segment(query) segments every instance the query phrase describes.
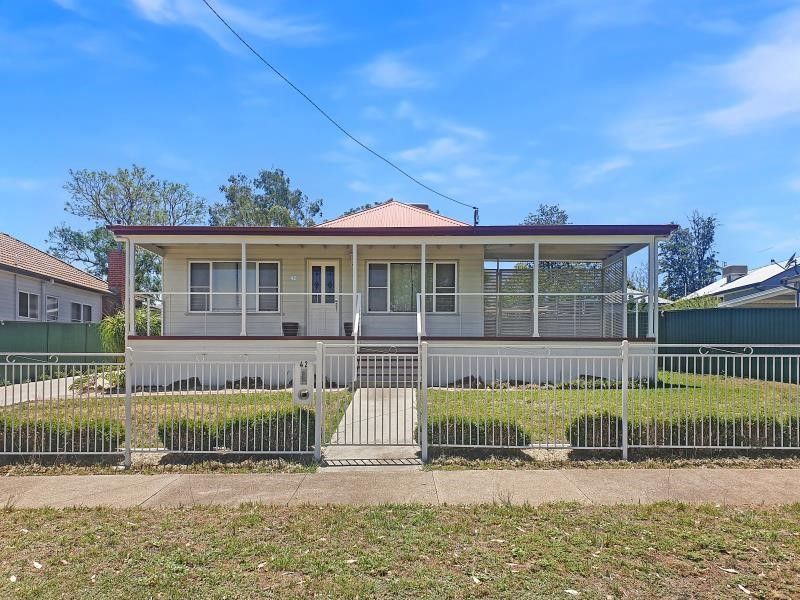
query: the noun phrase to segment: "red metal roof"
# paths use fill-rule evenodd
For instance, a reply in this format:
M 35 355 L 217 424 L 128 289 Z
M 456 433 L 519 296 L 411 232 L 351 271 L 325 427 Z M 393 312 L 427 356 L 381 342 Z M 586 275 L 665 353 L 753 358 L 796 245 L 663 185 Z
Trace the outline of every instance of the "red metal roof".
M 468 224 L 437 214 L 429 209 L 400 202 L 393 199 L 387 201 L 377 206 L 319 224 L 317 227 L 328 228 L 336 228 L 345 227 L 349 228 L 394 227 L 428 227 L 447 226 L 468 227 Z
M 102 293 L 110 293 L 107 283 L 5 233 L 0 233 L 0 269 L 11 271 L 43 279 L 51 279 L 60 283 Z
M 628 235 L 667 236 L 679 226 L 672 224 L 665 225 L 523 225 L 475 226 L 395 227 L 239 227 L 215 226 L 127 226 L 119 225 L 108 227 L 113 233 L 120 236 L 131 235 L 241 235 L 339 237 L 382 236 L 436 237 L 471 236 L 557 236 L 584 235 L 621 236 Z

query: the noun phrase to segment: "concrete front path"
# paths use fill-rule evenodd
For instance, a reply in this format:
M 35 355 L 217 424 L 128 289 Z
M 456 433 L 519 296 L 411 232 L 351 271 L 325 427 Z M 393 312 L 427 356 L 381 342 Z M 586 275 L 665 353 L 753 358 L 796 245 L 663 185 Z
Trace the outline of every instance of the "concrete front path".
M 351 401 L 330 440 L 329 446 L 369 444 L 378 445 L 414 445 L 414 429 L 417 422 L 415 406 L 416 391 L 412 388 L 389 387 L 385 388 L 366 387 L 356 390 Z
M 387 471 L 377 468 L 372 471 L 326 471 L 309 474 L 175 474 L 144 475 L 138 474 L 55 476 L 9 476 L 0 478 L 0 504 L 19 508 L 89 506 L 134 507 L 156 507 L 217 504 L 232 505 L 251 502 L 273 505 L 379 504 L 388 503 L 453 504 L 503 503 L 534 505 L 556 501 L 573 501 L 589 504 L 647 503 L 669 500 L 691 503 L 708 503 L 732 506 L 759 506 L 800 502 L 800 469 L 608 469 L 437 471 Z

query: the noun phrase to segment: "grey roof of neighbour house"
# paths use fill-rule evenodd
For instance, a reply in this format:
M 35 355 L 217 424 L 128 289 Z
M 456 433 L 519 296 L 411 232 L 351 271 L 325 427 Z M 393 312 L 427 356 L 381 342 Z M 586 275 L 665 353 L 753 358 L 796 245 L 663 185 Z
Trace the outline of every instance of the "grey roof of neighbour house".
M 705 296 L 720 296 L 744 288 L 755 286 L 764 283 L 787 270 L 776 262 L 768 265 L 754 269 L 743 276 L 728 282 L 726 277 L 721 277 L 716 281 L 685 296 L 685 298 L 697 298 Z

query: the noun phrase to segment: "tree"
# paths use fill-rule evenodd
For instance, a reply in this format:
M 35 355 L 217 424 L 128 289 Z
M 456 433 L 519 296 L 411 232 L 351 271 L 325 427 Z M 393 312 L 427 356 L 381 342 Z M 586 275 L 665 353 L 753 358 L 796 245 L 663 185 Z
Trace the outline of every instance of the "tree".
M 704 216 L 695 210 L 689 217 L 688 227 L 679 227 L 668 240 L 662 243 L 659 252 L 659 267 L 664 276 L 663 292 L 671 299 L 682 297 L 713 282 L 720 271 L 714 244 L 718 222 L 715 216 Z
M 667 311 L 715 308 L 720 304 L 721 300 L 718 296 L 707 295 L 693 298 L 686 298 L 680 299 L 670 304 L 665 305 L 660 309 Z
M 205 205 L 204 201 L 193 194 L 186 185 L 157 179 L 143 167 L 134 164 L 131 169 L 121 168 L 115 172 L 83 170 L 69 171 L 69 180 L 63 186 L 71 198 L 65 203 L 65 211 L 90 222 L 90 229 L 83 231 L 63 223 L 50 231 L 48 238 L 49 252 L 67 262 L 77 264 L 99 278 L 107 275 L 107 252 L 116 245 L 108 225 L 177 225 L 202 223 Z M 151 291 L 159 288 L 159 258 L 150 252 L 139 252 L 137 256 L 137 291 Z
M 362 205 L 351 208 L 342 213 L 338 218 L 347 216 L 372 208 L 376 207 L 384 203 L 382 202 L 372 202 L 370 203 L 366 203 Z
M 649 286 L 649 280 L 647 268 L 643 265 L 640 264 L 633 267 L 628 277 L 628 285 L 631 289 L 639 291 L 647 291 Z
M 570 223 L 568 213 L 557 204 L 540 204 L 536 212 L 529 213 L 524 219 L 522 224 L 527 225 L 561 225 Z
M 260 171 L 257 177 L 250 179 L 245 174 L 230 175 L 226 185 L 219 186 L 226 199 L 209 207 L 210 224 L 225 226 L 261 226 L 306 227 L 315 225 L 315 218 L 321 215 L 323 199 L 312 201 L 299 189 L 291 189 L 291 181 L 281 169 Z

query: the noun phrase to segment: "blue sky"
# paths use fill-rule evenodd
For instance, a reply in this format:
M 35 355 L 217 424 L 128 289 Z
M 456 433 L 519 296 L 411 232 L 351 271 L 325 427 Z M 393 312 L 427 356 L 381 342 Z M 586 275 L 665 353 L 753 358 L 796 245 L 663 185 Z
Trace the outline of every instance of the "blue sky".
M 694 209 L 720 217 L 719 248 L 721 260 L 758 265 L 785 258 L 800 247 L 800 3 L 787 1 L 739 2 L 558 0 L 550 2 L 302 2 L 215 0 L 214 5 L 279 68 L 360 137 L 433 186 L 481 209 L 481 224 L 517 223 L 541 202 L 562 204 L 576 223 L 654 223 L 683 220 Z M 0 198 L 3 208 L 0 229 L 43 247 L 49 229 L 63 221 L 78 222 L 62 212 L 68 168 L 111 169 L 137 162 L 163 178 L 184 182 L 210 201 L 218 200 L 218 186 L 232 173 L 280 166 L 309 196 L 325 198 L 325 217 L 333 217 L 350 206 L 388 198 L 429 203 L 443 213 L 470 221 L 470 211 L 431 196 L 349 142 L 235 42 L 199 0 L 32 0 L 24 2 L 4 1 L 0 13 Z

